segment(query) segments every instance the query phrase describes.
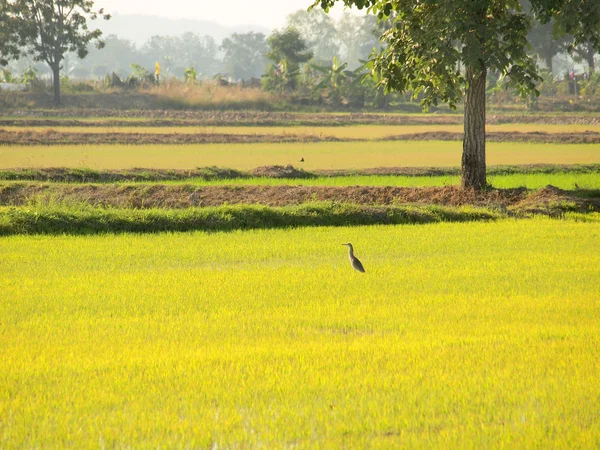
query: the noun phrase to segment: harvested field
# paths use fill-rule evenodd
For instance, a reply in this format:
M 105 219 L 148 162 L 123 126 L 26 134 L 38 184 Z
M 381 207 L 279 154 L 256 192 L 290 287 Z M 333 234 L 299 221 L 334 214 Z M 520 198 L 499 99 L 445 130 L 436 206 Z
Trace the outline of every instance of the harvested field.
M 94 133 L 47 130 L 39 132 L 33 131 L 8 131 L 0 128 L 0 145 L 103 145 L 118 144 L 125 145 L 188 144 L 259 143 L 300 143 L 323 142 L 369 142 L 377 139 L 341 138 L 320 134 L 305 134 L 301 135 L 284 133 L 280 134 L 239 134 L 209 133 L 150 133 L 120 132 Z M 489 132 L 486 137 L 488 142 L 525 142 L 579 144 L 600 144 L 600 132 L 587 131 L 580 133 L 556 133 L 534 132 L 525 133 L 515 132 Z M 463 141 L 463 133 L 440 131 L 432 131 L 420 133 L 409 133 L 387 136 L 382 140 L 391 141 Z
M 0 185 L 0 206 L 20 206 L 30 204 L 45 204 L 60 203 L 135 209 L 207 207 L 229 204 L 258 204 L 276 207 L 319 201 L 339 202 L 364 205 L 383 205 L 416 204 L 451 206 L 463 206 L 468 205 L 516 212 L 529 211 L 554 214 L 565 210 L 587 212 L 600 211 L 600 195 L 584 191 L 578 194 L 550 187 L 534 192 L 523 189 L 493 189 L 480 192 L 464 190 L 454 186 L 423 188 L 378 187 L 368 186 L 338 187 L 308 186 L 214 186 L 200 187 L 189 185 L 70 185 L 19 183 Z
M 20 110 L 4 111 L 0 126 L 105 126 L 109 124 L 113 126 L 277 126 L 285 125 L 310 126 L 390 125 L 414 125 L 433 124 L 442 125 L 463 124 L 462 114 L 377 114 L 360 113 L 340 114 L 316 113 L 260 112 L 236 112 L 152 110 L 112 110 L 68 109 L 52 110 Z M 600 115 L 548 115 L 534 113 L 530 114 L 488 114 L 487 124 L 528 123 L 566 125 L 600 125 Z

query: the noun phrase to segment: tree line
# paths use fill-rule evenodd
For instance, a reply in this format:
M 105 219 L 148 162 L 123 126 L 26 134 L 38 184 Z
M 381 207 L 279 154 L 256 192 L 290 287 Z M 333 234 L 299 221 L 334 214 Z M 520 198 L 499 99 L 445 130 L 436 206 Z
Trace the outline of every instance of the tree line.
M 357 15 L 346 13 L 336 22 L 320 9 L 310 11 L 300 10 L 290 15 L 284 29 L 275 31 L 270 37 L 258 32 L 235 33 L 218 43 L 211 36 L 188 32 L 178 36 L 154 36 L 140 46 L 112 34 L 102 38 L 98 30 L 86 30 L 85 18 L 92 18 L 105 12 L 93 12 L 93 2 L 64 0 L 51 2 L 47 0 L 19 1 L 0 0 L 0 19 L 4 25 L 12 23 L 18 39 L 9 39 L 11 26 L 0 27 L 0 51 L 4 65 L 11 60 L 10 70 L 23 74 L 32 66 L 43 72 L 45 67 L 35 63 L 45 63 L 51 73 L 62 66 L 62 75 L 81 79 L 100 78 L 112 72 L 125 79 L 134 72 L 134 66 L 146 68 L 150 72 L 158 60 L 164 77 L 186 78 L 186 71 L 192 69 L 200 79 L 221 75 L 234 81 L 257 79 L 267 75 L 266 88 L 280 90 L 283 82 L 289 90 L 300 84 L 300 68 L 308 62 L 305 72 L 323 73 L 323 68 L 329 72 L 328 77 L 341 79 L 352 77 L 351 71 L 367 60 L 372 51 L 381 49 L 380 37 L 393 20 L 378 21 L 376 15 Z M 595 70 L 594 56 L 598 50 L 590 40 L 574 45 L 573 35 L 556 33 L 554 20 L 543 24 L 537 18 L 527 36 L 532 51 L 549 70 L 553 70 L 553 59 L 556 55 L 569 53 L 588 66 L 591 73 Z M 56 23 L 49 34 L 56 34 L 62 16 L 65 43 L 54 42 L 40 33 L 42 23 Z M 274 69 L 282 63 L 287 66 L 285 83 L 273 76 Z M 533 16 L 531 3 L 527 0 L 521 0 L 522 8 Z M 63 51 L 64 45 L 69 45 L 59 61 L 54 61 L 57 47 Z M 304 48 L 309 58 L 297 58 L 302 52 Z M 67 4 L 73 6 L 66 11 Z M 335 79 L 330 84 L 337 85 Z

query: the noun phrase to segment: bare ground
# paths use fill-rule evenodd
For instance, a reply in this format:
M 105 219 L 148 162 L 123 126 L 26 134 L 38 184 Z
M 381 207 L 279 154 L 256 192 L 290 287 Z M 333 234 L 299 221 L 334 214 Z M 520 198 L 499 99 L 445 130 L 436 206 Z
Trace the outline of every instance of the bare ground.
M 376 140 L 341 138 L 329 136 L 280 134 L 262 134 L 180 133 L 149 134 L 145 133 L 81 133 L 50 130 L 40 131 L 8 131 L 0 128 L 0 145 L 114 145 L 118 144 L 129 145 L 174 144 L 178 145 L 191 144 L 204 144 L 271 143 L 301 143 L 324 142 L 371 142 Z M 600 133 L 587 131 L 582 133 L 506 132 L 497 132 L 487 133 L 486 137 L 489 142 L 526 142 L 549 143 L 580 144 L 584 143 L 595 144 L 600 143 Z M 391 136 L 381 139 L 387 141 L 426 141 L 431 140 L 454 141 L 462 141 L 464 133 L 458 133 L 439 131 L 408 134 Z
M 334 137 L 327 137 L 307 135 L 286 135 L 230 134 L 202 133 L 196 134 L 178 133 L 160 134 L 130 133 L 82 133 L 62 132 L 50 130 L 40 132 L 34 131 L 13 132 L 0 129 L 0 145 L 95 145 L 118 144 L 125 145 L 180 144 L 239 143 L 280 143 L 299 142 L 304 143 L 334 141 L 341 140 Z
M 191 170 L 138 168 L 115 170 L 99 170 L 80 168 L 28 168 L 0 169 L 0 180 L 11 181 L 28 181 L 82 183 L 148 182 L 181 181 L 192 179 L 215 180 L 226 180 L 257 177 L 263 178 L 304 179 L 320 177 L 371 176 L 458 176 L 461 172 L 460 167 L 379 167 L 367 169 L 347 169 L 307 171 L 290 165 L 282 166 L 276 165 L 259 167 L 249 172 L 235 169 L 215 167 L 201 167 Z M 513 165 L 487 166 L 488 175 L 574 173 L 600 173 L 600 164 L 574 165 L 530 164 L 526 165 Z
M 393 205 L 408 204 L 454 206 L 473 206 L 490 208 L 512 214 L 537 213 L 556 215 L 568 210 L 585 212 L 600 211 L 600 193 L 593 191 L 574 192 L 561 190 L 551 186 L 537 191 L 529 191 L 525 189 L 493 189 L 479 192 L 452 187 L 411 188 L 355 186 L 351 187 L 277 186 L 218 186 L 200 187 L 188 185 L 72 185 L 29 183 L 0 183 L 0 206 L 18 206 L 40 203 L 57 203 L 86 204 L 94 206 L 143 209 L 150 208 L 181 208 L 217 206 L 227 204 L 261 204 L 271 206 L 285 206 L 317 201 L 328 201 L 367 205 Z

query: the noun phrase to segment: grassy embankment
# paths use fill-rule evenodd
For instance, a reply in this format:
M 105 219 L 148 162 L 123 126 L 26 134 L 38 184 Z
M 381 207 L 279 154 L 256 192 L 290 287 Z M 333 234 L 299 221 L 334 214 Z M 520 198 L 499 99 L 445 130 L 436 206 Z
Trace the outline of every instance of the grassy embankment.
M 34 201 L 29 205 L 14 207 L 0 207 L 0 236 L 23 234 L 54 234 L 144 233 L 196 231 L 230 231 L 244 229 L 260 229 L 291 228 L 303 226 L 351 226 L 393 224 L 411 224 L 441 222 L 462 222 L 500 219 L 503 215 L 496 211 L 471 207 L 444 207 L 432 205 L 408 206 L 368 206 L 329 202 L 306 203 L 295 206 L 273 207 L 257 205 L 240 205 L 179 209 L 154 208 L 148 209 L 113 208 L 96 207 L 77 202 L 71 203 L 60 202 L 47 204 Z M 600 216 L 594 216 L 587 220 L 600 221 Z
M 389 227 L 300 229 L 285 231 L 75 237 L 3 237 L 0 288 L 6 301 L 0 302 L 2 357 L 0 368 L 0 447 L 259 447 L 407 447 L 464 448 L 465 442 L 476 448 L 595 448 L 600 442 L 598 403 L 600 330 L 599 300 L 600 224 L 547 220 Z M 368 272 L 364 275 L 351 271 L 342 242 L 352 241 Z

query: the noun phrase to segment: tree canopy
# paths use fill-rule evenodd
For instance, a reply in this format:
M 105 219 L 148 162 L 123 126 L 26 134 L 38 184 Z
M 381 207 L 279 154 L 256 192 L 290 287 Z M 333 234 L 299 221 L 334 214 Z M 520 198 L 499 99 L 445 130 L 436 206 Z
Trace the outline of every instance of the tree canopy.
M 339 56 L 339 46 L 337 32 L 334 21 L 326 14 L 320 10 L 314 9 L 308 12 L 303 9 L 289 15 L 287 19 L 287 24 L 288 28 L 293 28 L 297 30 L 306 44 L 308 49 L 313 53 L 313 58 L 321 62 L 330 62 L 335 56 Z
M 512 87 L 523 96 L 537 93 L 536 85 L 540 80 L 535 62 L 528 51 L 527 35 L 532 26 L 532 17 L 524 12 L 520 0 L 339 0 L 348 6 L 355 6 L 361 9 L 367 8 L 382 21 L 391 21 L 391 26 L 380 36 L 385 45 L 379 52 L 371 55 L 370 66 L 372 76 L 388 91 L 413 91 L 425 109 L 442 101 L 453 108 L 464 99 L 465 111 L 465 135 L 463 143 L 462 174 L 463 187 L 480 189 L 486 186 L 485 137 L 486 91 L 486 77 L 489 70 L 500 73 L 507 87 Z M 599 2 L 587 0 L 531 0 L 534 17 L 544 23 L 554 19 L 560 29 L 574 36 L 576 43 L 591 39 L 590 34 L 597 35 L 598 21 L 578 17 L 585 12 L 595 15 Z M 337 0 L 316 0 L 311 8 L 320 5 L 326 12 Z
M 264 72 L 266 62 L 267 44 L 265 35 L 261 33 L 250 32 L 242 34 L 235 33 L 223 40 L 221 47 L 225 54 L 224 59 L 225 67 L 229 74 L 236 79 L 247 80 L 251 78 L 259 78 Z
M 88 44 L 94 40 L 99 48 L 104 45 L 100 39 L 102 32 L 98 29 L 90 30 L 86 21 L 95 19 L 101 16 L 106 20 L 110 19 L 110 15 L 104 13 L 103 9 L 94 11 L 94 1 L 88 0 L 8 0 L 4 2 L 7 7 L 9 19 L 17 31 L 19 45 L 24 49 L 24 53 L 32 55 L 35 61 L 42 61 L 48 64 L 53 71 L 55 102 L 60 104 L 60 72 L 65 55 L 72 52 L 77 54 L 80 58 L 84 58 L 88 52 Z
M 299 65 L 308 61 L 313 57 L 313 53 L 308 48 L 307 44 L 297 29 L 293 27 L 289 27 L 283 30 L 275 30 L 267 40 L 269 46 L 269 50 L 266 54 L 267 58 L 277 63 L 283 60 L 286 60 L 290 71 L 298 70 Z
M 18 28 L 13 11 L 13 6 L 6 0 L 0 0 L 0 65 L 3 66 L 7 65 L 9 60 L 18 58 L 20 54 L 20 51 L 18 43 Z

